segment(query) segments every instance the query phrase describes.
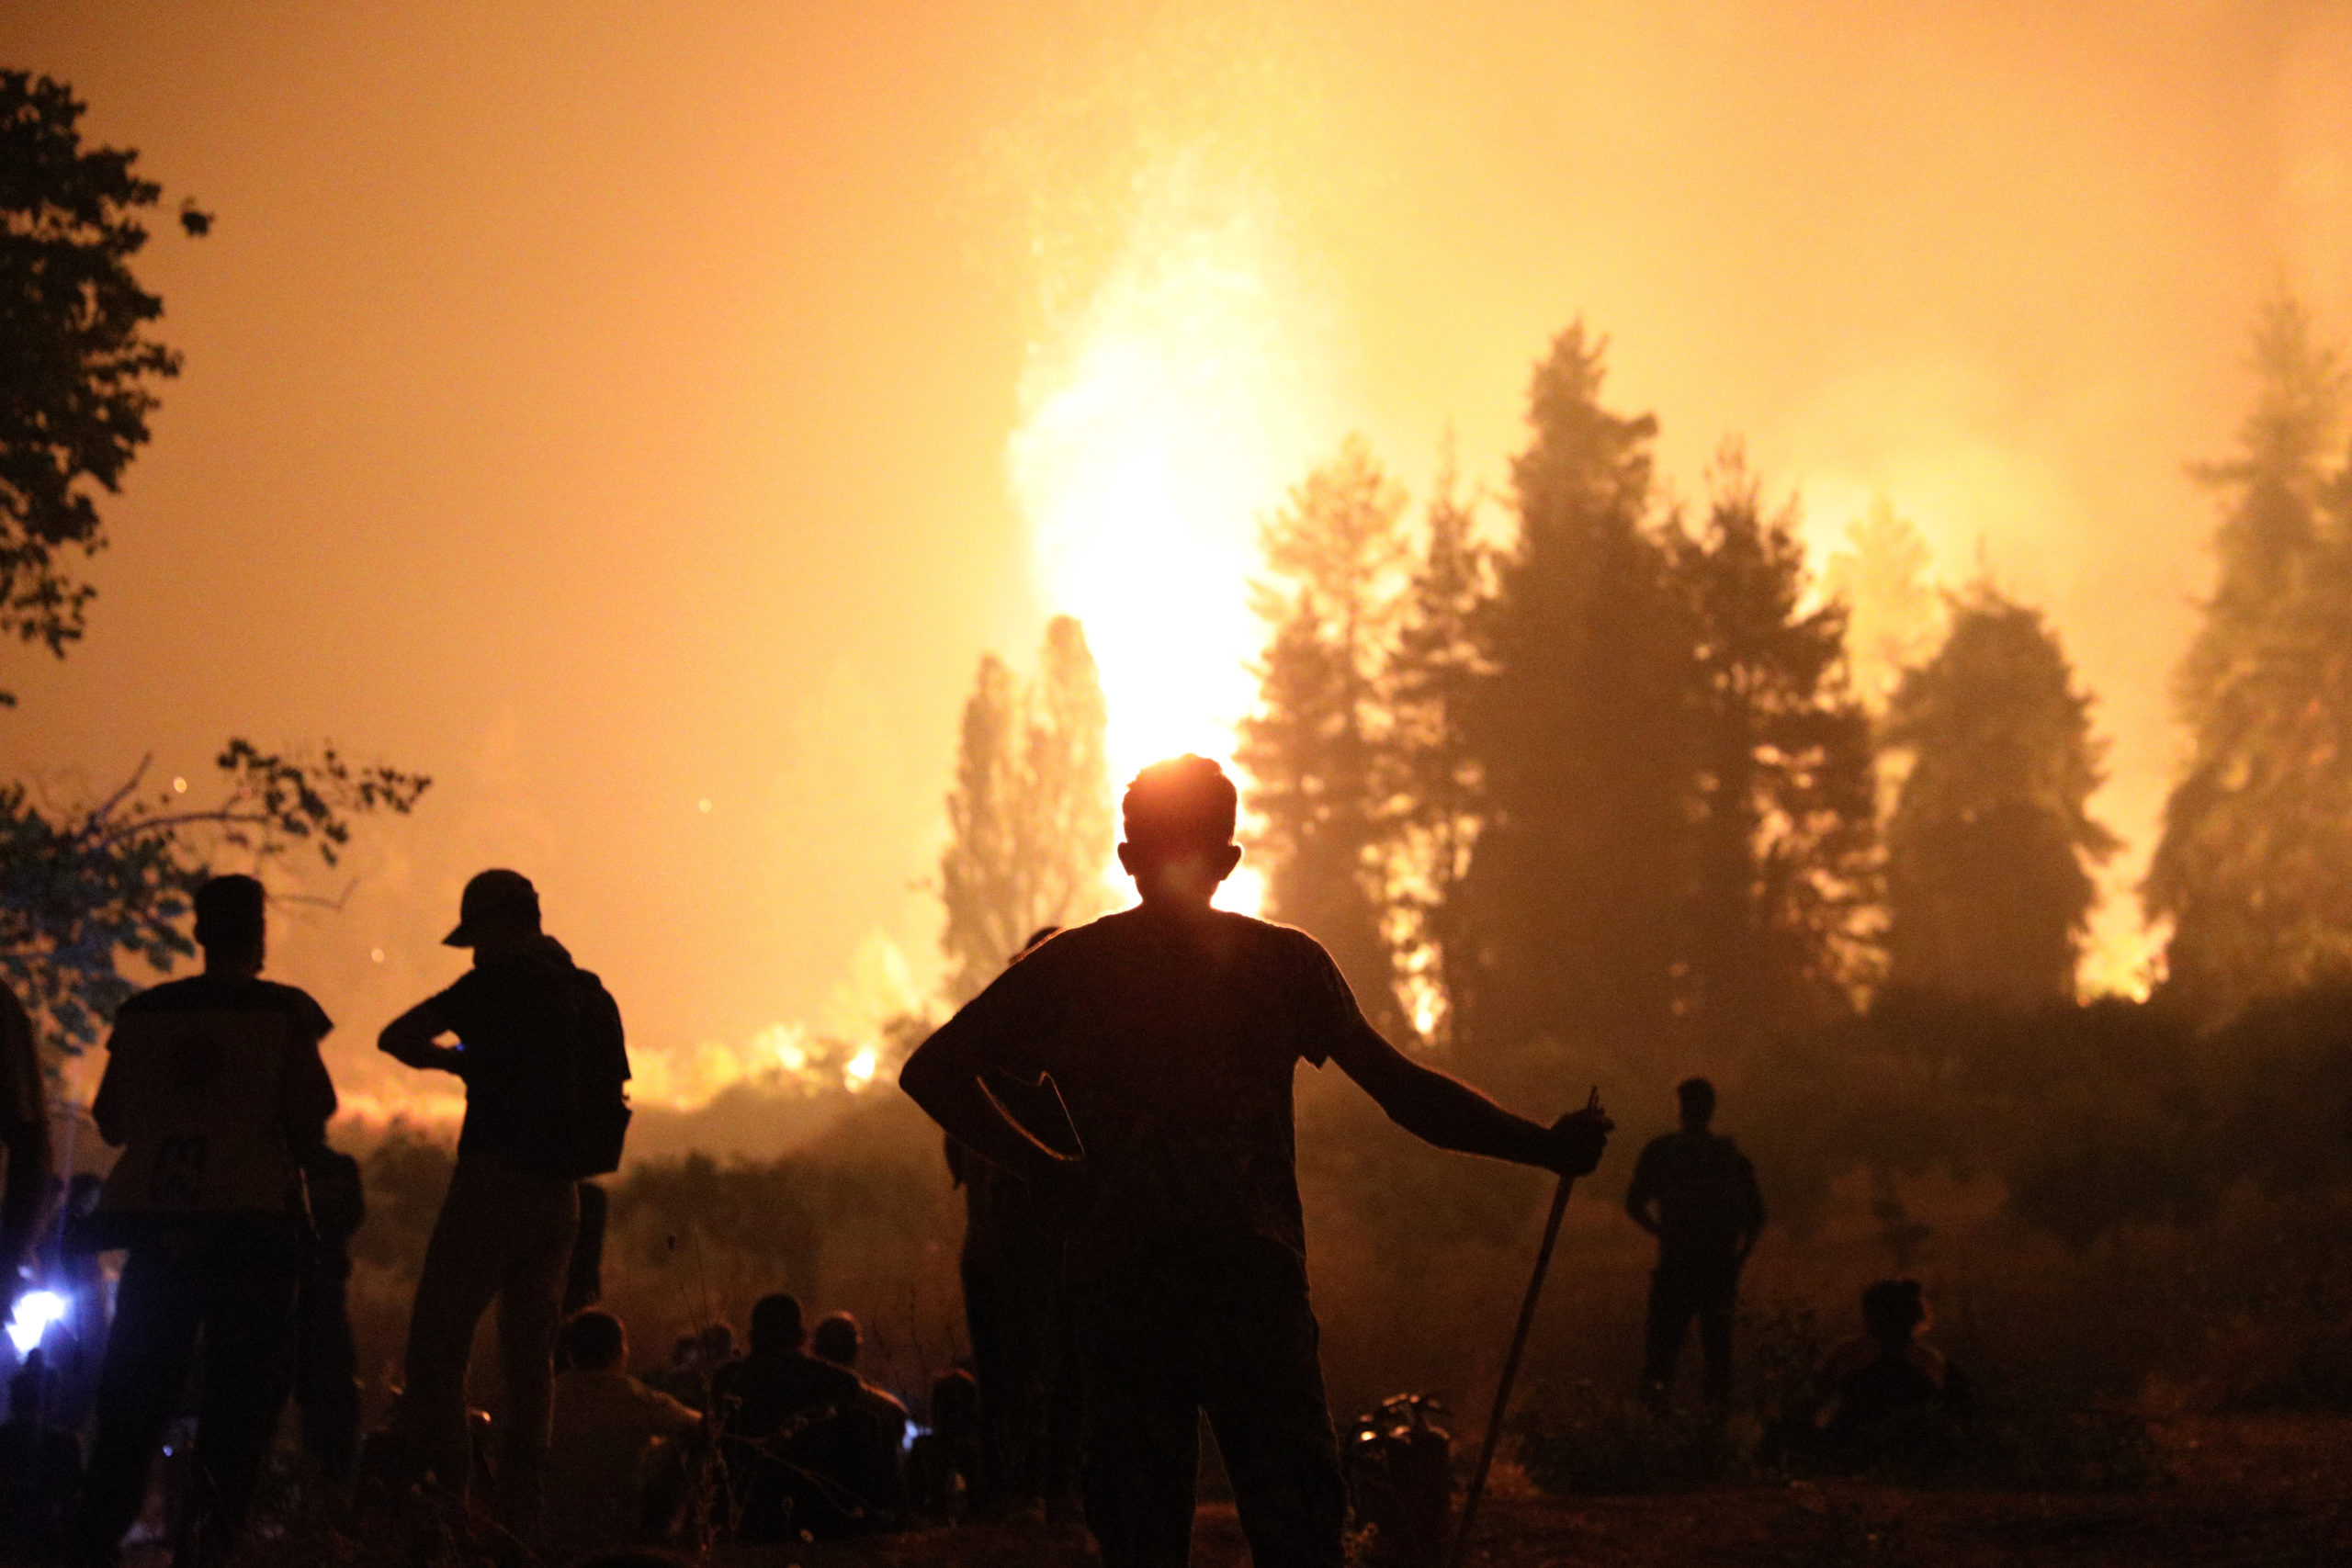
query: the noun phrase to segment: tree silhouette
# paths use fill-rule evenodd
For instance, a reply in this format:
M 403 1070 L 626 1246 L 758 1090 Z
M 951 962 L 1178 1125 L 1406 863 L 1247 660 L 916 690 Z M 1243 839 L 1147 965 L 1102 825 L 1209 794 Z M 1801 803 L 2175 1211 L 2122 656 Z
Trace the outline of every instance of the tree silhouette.
M 1461 743 L 1480 769 L 1482 827 L 1469 871 L 1456 892 L 1459 937 L 1446 962 L 1458 1043 L 1491 1081 L 1507 1082 L 1532 1065 L 1525 1051 L 1539 1039 L 1600 1052 L 1645 1075 L 1662 1066 L 1684 907 L 1678 878 L 1690 756 L 1683 708 L 1690 643 L 1685 609 L 1668 579 L 1666 551 L 1650 524 L 1655 418 L 1620 416 L 1600 406 L 1604 345 L 1577 323 L 1560 335 L 1533 374 L 1530 395 L 1531 442 L 1511 466 L 1518 536 L 1498 562 L 1497 596 L 1482 625 L 1480 657 L 1487 670 L 1460 715 Z
M 2059 641 L 2037 614 L 1981 583 L 1951 604 L 1949 636 L 1933 660 L 1906 674 L 1893 699 L 1884 727 L 1884 744 L 1906 752 L 1910 765 L 1887 829 L 1890 984 L 1896 988 L 2023 1006 L 2072 1000 L 2080 952 L 2096 891 L 2090 870 L 2120 847 L 2111 834 L 2087 815 L 2086 801 L 2101 781 L 2098 743 L 2090 735 L 2089 697 L 2077 691 Z
M 946 917 L 942 941 L 949 969 L 945 988 L 956 1004 L 978 994 L 1037 928 L 1091 919 L 1107 907 L 1114 826 L 1104 743 L 1107 713 L 1097 669 L 1078 620 L 1062 615 L 1047 623 L 1037 679 L 1025 688 L 993 653 L 983 656 L 962 718 L 956 784 L 947 800 L 951 840 L 942 857 L 940 886 Z
M 1311 473 L 1263 528 L 1261 545 L 1270 577 L 1252 586 L 1253 606 L 1272 630 L 1260 664 L 1261 706 L 1240 725 L 1236 759 L 1250 780 L 1250 807 L 1258 822 L 1250 846 L 1267 866 L 1267 915 L 1312 933 L 1330 951 L 1373 1022 L 1393 1032 L 1402 1024 L 1386 921 L 1393 819 L 1389 753 L 1396 727 L 1385 687 L 1408 557 L 1402 524 L 1408 495 L 1378 468 L 1362 438 L 1351 436 L 1333 460 Z
M 1825 593 L 1848 606 L 1847 639 L 1853 691 L 1870 711 L 1883 711 L 1905 671 L 1924 661 L 1934 650 L 1940 629 L 1941 604 L 1928 576 L 1931 553 L 1915 527 L 1883 496 L 1849 527 L 1845 545 L 1832 555 L 1822 576 Z
M 2143 893 L 2150 916 L 2171 921 L 2164 994 L 2208 1021 L 2225 1018 L 2255 998 L 2352 973 L 2352 459 L 2329 465 L 2346 411 L 2346 377 L 2335 354 L 2315 342 L 2308 312 L 2283 297 L 2267 304 L 2254 336 L 2259 393 L 2235 459 L 2197 470 L 2226 498 L 2215 546 L 2220 559 L 2216 590 L 2176 681 L 2178 705 L 2193 734 L 2193 754 L 2166 802 L 2163 830 Z
M 1671 568 L 1694 634 L 1690 705 L 1698 747 L 1690 787 L 1690 896 L 1677 1011 L 1692 1033 L 1688 1054 L 1718 1057 L 1849 1010 L 1873 970 L 1879 869 L 1870 721 L 1847 684 L 1844 607 L 1836 602 L 1808 608 L 1810 584 L 1792 505 L 1767 516 L 1743 454 L 1735 445 L 1717 462 L 1713 498 L 1701 528 L 1670 535 Z
M 0 631 L 61 656 L 83 636 L 93 589 L 73 573 L 69 553 L 95 554 L 106 538 L 94 491 L 111 493 L 149 434 L 154 382 L 178 373 L 179 354 L 146 334 L 163 302 L 141 287 L 129 264 L 147 240 L 138 216 L 159 200 L 159 186 L 136 175 L 134 152 L 82 146 L 77 124 L 85 107 L 64 85 L 21 72 L 0 72 Z M 181 930 L 189 895 L 224 851 L 258 863 L 306 843 L 332 866 L 357 814 L 410 811 L 430 781 L 379 765 L 349 763 L 334 749 L 274 752 L 232 739 L 219 756 L 219 790 L 187 796 L 186 781 L 148 793 L 144 764 L 117 791 L 98 803 L 53 802 L 25 783 L 0 781 L 0 969 L 55 1045 L 71 1052 L 90 1043 L 132 986 L 124 961 L 164 972 L 194 948 Z M 206 232 L 210 218 L 184 203 L 179 219 L 191 236 Z

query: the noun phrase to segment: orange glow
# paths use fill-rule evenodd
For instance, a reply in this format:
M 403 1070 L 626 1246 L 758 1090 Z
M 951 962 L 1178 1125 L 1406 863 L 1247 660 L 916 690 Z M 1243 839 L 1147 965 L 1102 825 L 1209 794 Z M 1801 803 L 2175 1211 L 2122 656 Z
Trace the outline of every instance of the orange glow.
M 1264 637 L 1245 590 L 1258 567 L 1258 521 L 1312 459 L 1308 398 L 1282 284 L 1281 258 L 1262 207 L 1229 192 L 1209 192 L 1195 164 L 1177 159 L 1150 181 L 1121 256 L 1057 341 L 1035 352 L 1023 388 L 1024 418 L 1007 448 L 1012 491 L 1032 529 L 1035 570 L 1046 608 L 1080 618 L 1101 668 L 1109 708 L 1108 754 L 1115 787 L 1150 761 L 1190 750 L 1231 763 L 1236 725 L 1255 700 L 1250 664 Z M 1263 881 L 1246 864 L 1218 896 L 1221 907 L 1256 910 Z

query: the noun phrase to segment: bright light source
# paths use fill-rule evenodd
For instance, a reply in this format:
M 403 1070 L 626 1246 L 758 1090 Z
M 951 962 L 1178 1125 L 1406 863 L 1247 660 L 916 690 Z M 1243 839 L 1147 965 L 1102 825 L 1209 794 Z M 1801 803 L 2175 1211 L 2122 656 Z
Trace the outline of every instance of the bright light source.
M 843 1084 L 854 1092 L 863 1090 L 875 1077 L 878 1067 L 878 1054 L 874 1048 L 868 1047 L 859 1051 L 846 1065 L 843 1070 Z
M 697 807 L 700 814 L 709 815 L 713 810 L 713 801 L 707 797 L 698 799 Z
M 19 1357 L 28 1356 L 40 1343 L 48 1328 L 66 1316 L 67 1303 L 64 1298 L 53 1291 L 37 1290 L 19 1295 L 6 1330 Z
M 172 788 L 175 794 L 186 794 L 187 787 L 187 781 L 183 777 L 175 776 L 172 781 Z

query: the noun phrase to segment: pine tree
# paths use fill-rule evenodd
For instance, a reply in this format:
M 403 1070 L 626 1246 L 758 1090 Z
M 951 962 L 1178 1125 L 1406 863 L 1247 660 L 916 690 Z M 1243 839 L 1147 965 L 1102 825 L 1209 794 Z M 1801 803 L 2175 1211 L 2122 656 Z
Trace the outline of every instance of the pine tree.
M 1540 1041 L 1611 1057 L 1644 1077 L 1664 1069 L 1683 898 L 1675 870 L 1681 863 L 1689 738 L 1682 710 L 1690 640 L 1650 517 L 1655 418 L 1616 415 L 1600 405 L 1604 346 L 1577 324 L 1562 333 L 1532 376 L 1530 443 L 1511 468 L 1518 536 L 1498 562 L 1496 602 L 1482 618 L 1480 658 L 1488 670 L 1461 716 L 1462 744 L 1480 768 L 1483 822 L 1469 872 L 1456 893 L 1460 936 L 1445 965 L 1460 1046 L 1487 1081 L 1504 1083 L 1542 1071 L 1529 1050 Z
M 1390 940 L 1416 1031 L 1431 1045 L 1447 1046 L 1453 1036 L 1448 960 L 1464 946 L 1455 896 L 1470 868 L 1480 823 L 1483 769 L 1463 742 L 1462 725 L 1487 668 L 1482 653 L 1483 622 L 1492 597 L 1493 551 L 1479 541 L 1475 504 L 1462 497 L 1450 445 L 1426 514 L 1425 536 L 1404 595 L 1385 689 L 1393 727 L 1386 759 L 1393 811 L 1387 898 Z
M 1260 665 L 1261 705 L 1241 726 L 1236 758 L 1250 780 L 1249 807 L 1257 821 L 1250 849 L 1266 866 L 1267 916 L 1309 931 L 1330 951 L 1373 1022 L 1393 1032 L 1402 1021 L 1385 920 L 1386 862 L 1392 831 L 1385 755 L 1393 728 L 1383 688 L 1407 560 L 1404 489 L 1382 472 L 1361 438 L 1351 437 L 1333 460 L 1309 475 L 1267 524 L 1261 542 L 1271 578 L 1253 586 L 1253 605 L 1272 631 Z
M 1090 919 L 1109 903 L 1105 877 L 1115 836 L 1104 749 L 1106 709 L 1097 671 L 1079 622 L 1065 615 L 1048 623 L 1037 681 L 1025 689 L 995 654 L 983 655 L 962 716 L 956 785 L 947 799 L 951 841 L 942 857 L 940 887 L 946 918 L 941 942 L 950 967 L 945 989 L 957 1004 L 981 990 L 1036 929 Z
M 2177 680 L 2177 704 L 2194 736 L 2190 763 L 2170 795 L 2143 898 L 2151 918 L 2171 921 L 2165 995 L 2203 1020 L 2219 1022 L 2252 999 L 2352 970 L 2352 461 L 2329 468 L 2346 408 L 2346 376 L 2335 354 L 2315 343 L 2308 313 L 2290 299 L 2267 306 L 2256 333 L 2255 366 L 2262 387 L 2236 459 L 2198 470 L 2228 499 L 2215 542 L 2220 566 L 2215 593 Z
M 1884 727 L 1885 744 L 1907 753 L 1909 768 L 1887 829 L 1890 985 L 1896 988 L 2027 1006 L 2070 1000 L 2096 889 L 2090 871 L 2120 847 L 2111 834 L 2087 814 L 2087 800 L 2100 783 L 2100 745 L 2090 733 L 2089 697 L 2078 692 L 2061 645 L 2039 615 L 1981 583 L 1950 606 L 1950 635 L 1933 660 L 1906 674 L 1893 699 Z
M 1853 691 L 1871 711 L 1883 711 L 1905 672 L 1932 654 L 1939 634 L 1941 603 L 1929 581 L 1930 549 L 1917 529 L 1883 496 L 1849 526 L 1845 546 L 1831 556 L 1822 577 L 1825 593 L 1848 606 L 1847 639 Z
M 1733 1058 L 1744 1048 L 1846 1011 L 1872 971 L 1878 864 L 1870 721 L 1847 684 L 1844 607 L 1836 602 L 1808 607 L 1810 586 L 1792 505 L 1767 516 L 1742 453 L 1733 446 L 1716 466 L 1714 496 L 1702 528 L 1670 535 L 1672 570 L 1694 632 L 1690 704 L 1698 746 L 1690 793 L 1693 843 L 1679 1010 L 1690 1030 L 1692 1055 Z

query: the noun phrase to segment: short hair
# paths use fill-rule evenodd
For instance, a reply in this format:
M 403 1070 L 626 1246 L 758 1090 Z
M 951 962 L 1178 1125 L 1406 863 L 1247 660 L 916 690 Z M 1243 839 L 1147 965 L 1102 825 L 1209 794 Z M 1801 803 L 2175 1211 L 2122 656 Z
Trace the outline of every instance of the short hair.
M 834 1312 L 820 1319 L 810 1335 L 810 1348 L 817 1357 L 846 1366 L 855 1361 L 862 1344 L 860 1325 L 853 1314 L 846 1312 Z
M 1881 1280 L 1865 1288 L 1860 1296 L 1865 1325 L 1873 1337 L 1883 1337 L 1907 1336 L 1927 1319 L 1923 1286 L 1914 1278 Z
M 796 1296 L 786 1292 L 775 1292 L 761 1298 L 753 1306 L 750 1322 L 750 1334 L 753 1348 L 798 1348 L 807 1337 L 801 1303 Z
M 1125 838 L 1131 844 L 1154 847 L 1220 847 L 1232 841 L 1237 819 L 1238 792 L 1216 761 L 1188 753 L 1148 765 L 1136 774 L 1123 796 L 1122 812 Z
M 969 1431 L 980 1418 L 981 1392 L 977 1380 L 970 1371 L 958 1368 L 943 1372 L 933 1381 L 929 1391 L 930 1420 L 934 1430 L 944 1432 Z
M 575 1315 L 564 1325 L 563 1336 L 569 1359 L 573 1366 L 587 1371 L 605 1371 L 619 1362 L 626 1351 L 625 1327 L 614 1314 L 598 1309 L 589 1309 Z
M 1684 1112 L 1703 1117 L 1712 1115 L 1716 1106 L 1716 1090 L 1710 1080 L 1702 1077 L 1694 1077 L 1685 1080 L 1677 1087 L 1677 1096 Z
M 197 888 L 193 897 L 196 941 L 204 948 L 242 948 L 262 940 L 266 931 L 266 890 L 258 879 L 245 874 L 229 874 L 209 878 Z

